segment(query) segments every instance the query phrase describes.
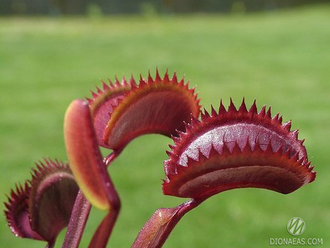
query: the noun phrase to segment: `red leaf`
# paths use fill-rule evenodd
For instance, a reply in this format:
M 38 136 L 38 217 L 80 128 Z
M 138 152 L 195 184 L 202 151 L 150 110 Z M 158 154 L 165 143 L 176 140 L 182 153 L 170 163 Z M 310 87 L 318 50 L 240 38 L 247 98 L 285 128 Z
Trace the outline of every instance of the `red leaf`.
M 265 106 L 259 114 L 254 103 L 249 112 L 247 110 L 244 101 L 238 111 L 232 102 L 227 112 L 221 104 L 219 114 L 210 116 L 205 114 L 201 122 L 193 122 L 175 143 L 169 154 L 169 160 L 165 161 L 165 169 L 167 178 L 163 185 L 164 193 L 170 195 L 196 198 L 208 196 L 230 189 L 248 187 L 264 188 L 284 193 L 289 193 L 314 180 L 316 175 L 309 166 L 306 150 L 301 141 L 297 139 L 296 131 L 291 132 L 286 125 L 282 125 L 278 118 L 271 118 L 270 109 L 266 115 Z
M 138 87 L 133 79 L 129 85 L 124 79 L 122 84 L 118 84 L 114 87 L 94 95 L 95 99 L 104 99 L 98 103 L 100 115 L 94 113 L 94 124 L 99 143 L 102 146 L 119 151 L 123 149 L 131 140 L 141 135 L 151 133 L 159 133 L 167 136 L 176 135 L 176 129 L 180 130 L 184 130 L 184 126 L 183 121 L 189 121 L 191 116 L 198 117 L 200 110 L 199 100 L 193 89 L 189 89 L 188 84 L 183 79 L 178 82 L 176 75 L 170 80 L 167 72 L 162 80 L 157 71 L 155 80 L 149 75 L 147 81 L 141 78 Z M 120 91 L 120 95 L 113 98 L 108 98 L 103 95 L 110 95 L 115 90 Z M 93 100 L 91 107 L 93 109 L 95 100 Z M 103 134 L 103 139 L 100 141 L 101 134 Z

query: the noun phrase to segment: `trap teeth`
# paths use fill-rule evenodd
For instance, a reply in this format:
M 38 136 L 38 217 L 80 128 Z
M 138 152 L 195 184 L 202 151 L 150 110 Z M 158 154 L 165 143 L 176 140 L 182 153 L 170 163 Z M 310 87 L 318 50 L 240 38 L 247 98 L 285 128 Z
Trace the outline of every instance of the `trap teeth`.
M 165 194 L 183 197 L 197 198 L 218 193 L 225 190 L 236 188 L 251 187 L 264 188 L 283 193 L 290 193 L 305 184 L 314 181 L 315 173 L 311 171 L 309 165 L 305 166 L 307 159 L 306 149 L 301 141 L 297 139 L 298 131 L 290 131 L 291 122 L 282 125 L 279 113 L 272 118 L 270 108 L 263 107 L 258 114 L 255 101 L 248 112 L 244 100 L 237 110 L 232 100 L 227 112 L 221 100 L 219 113 L 210 115 L 202 114 L 202 120 L 193 119 L 190 126 L 186 126 L 186 132 L 179 135 L 175 140 L 175 144 L 168 153 L 170 159 L 164 164 L 167 180 L 163 185 L 163 190 Z
M 118 105 L 113 108 L 110 118 L 104 127 L 102 141 L 102 146 L 115 150 L 120 150 L 128 144 L 131 140 L 140 135 L 151 133 L 160 133 L 170 137 L 172 136 L 183 135 L 186 126 L 183 122 L 189 122 L 192 117 L 192 122 L 196 122 L 200 112 L 199 100 L 197 98 L 197 94 L 190 90 L 187 83 L 182 78 L 179 82 L 175 73 L 170 81 L 167 72 L 162 80 L 157 70 L 156 75 L 153 79 L 150 73 L 150 71 L 146 80 L 140 77 L 140 82 L 137 87 L 133 87 L 124 94 Z

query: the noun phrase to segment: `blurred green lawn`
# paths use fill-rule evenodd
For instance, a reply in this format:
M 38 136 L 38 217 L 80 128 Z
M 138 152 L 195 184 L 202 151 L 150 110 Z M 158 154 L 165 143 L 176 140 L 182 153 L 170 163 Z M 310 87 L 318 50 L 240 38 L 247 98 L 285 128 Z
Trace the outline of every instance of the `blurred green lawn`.
M 146 76 L 149 68 L 154 76 L 156 66 L 163 74 L 168 67 L 170 73 L 177 71 L 180 77 L 184 75 L 196 86 L 204 106 L 210 110 L 210 103 L 217 107 L 221 97 L 227 105 L 231 96 L 238 105 L 244 96 L 249 105 L 257 97 L 259 109 L 264 104 L 271 105 L 274 114 L 279 111 L 283 114 L 285 121 L 292 119 L 294 128 L 300 128 L 300 138 L 305 138 L 310 159 L 316 167 L 317 175 L 316 181 L 289 195 L 283 195 L 264 190 L 246 189 L 225 192 L 212 198 L 184 217 L 163 247 L 268 247 L 270 238 L 290 238 L 285 228 L 290 217 L 299 216 L 306 222 L 307 227 L 301 238 L 323 238 L 323 247 L 330 247 L 330 168 L 328 164 L 330 129 L 330 6 L 321 6 L 273 13 L 265 13 L 242 16 L 210 16 L 124 17 L 93 19 L 2 18 L 0 27 L 1 79 L 0 101 L 1 105 L 1 164 L 1 187 L 0 202 L 4 201 L 14 184 L 29 178 L 30 168 L 44 156 L 66 160 L 62 129 L 64 112 L 72 99 L 90 96 L 89 90 L 100 84 L 99 79 L 121 77 L 123 73 Z M 171 141 L 164 136 L 148 135 L 133 141 L 109 170 L 122 199 L 122 211 L 108 247 L 130 247 L 139 230 L 157 208 L 175 206 L 185 200 L 162 195 L 161 185 L 164 175 L 162 162 L 166 157 L 165 150 Z M 1 248 L 44 247 L 44 243 L 15 238 L 7 226 L 2 213 L 0 223 L 0 244 Z M 81 247 L 87 247 L 92 234 L 104 213 L 93 209 Z M 56 247 L 61 247 L 63 233 Z

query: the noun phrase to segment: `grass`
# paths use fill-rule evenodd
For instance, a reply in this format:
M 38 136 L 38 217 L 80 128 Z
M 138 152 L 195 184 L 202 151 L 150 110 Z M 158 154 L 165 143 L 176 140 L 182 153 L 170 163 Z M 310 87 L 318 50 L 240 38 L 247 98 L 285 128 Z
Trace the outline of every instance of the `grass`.
M 29 178 L 30 169 L 35 162 L 45 156 L 66 160 L 62 129 L 64 113 L 71 100 L 89 95 L 89 90 L 100 84 L 99 79 L 114 78 L 115 73 L 121 78 L 122 73 L 147 76 L 148 68 L 154 76 L 156 66 L 163 74 L 167 67 L 172 74 L 175 69 L 180 77 L 186 74 L 192 85 L 196 85 L 204 106 L 210 110 L 210 103 L 217 107 L 221 97 L 227 105 L 231 96 L 238 105 L 244 96 L 249 105 L 257 97 L 259 109 L 263 104 L 272 105 L 273 114 L 280 111 L 286 120 L 292 119 L 294 128 L 300 128 L 300 138 L 306 138 L 305 145 L 318 174 L 315 182 L 289 195 L 282 195 L 266 190 L 247 189 L 225 192 L 210 199 L 197 209 L 185 216 L 171 235 L 165 247 L 268 247 L 270 238 L 290 238 L 285 225 L 291 217 L 298 216 L 306 221 L 307 228 L 301 238 L 323 238 L 324 247 L 329 246 L 330 238 L 330 199 L 328 191 L 330 187 L 330 168 L 328 164 L 330 129 L 330 55 L 329 51 L 330 37 L 330 6 L 320 6 L 273 13 L 265 13 L 242 16 L 173 16 L 153 18 L 133 17 L 122 17 L 98 19 L 88 19 L 2 18 L 0 27 L 1 79 L 0 101 L 1 111 L 1 157 L 1 187 L 0 202 L 4 202 L 14 184 Z M 157 208 L 176 206 L 184 200 L 162 195 L 161 180 L 164 176 L 162 162 L 166 157 L 165 150 L 170 140 L 162 136 L 148 135 L 133 141 L 109 170 L 121 197 L 123 208 L 108 247 L 130 247 L 139 230 Z M 35 247 L 44 247 L 44 243 L 18 239 L 11 234 L 3 215 L 0 216 L 0 247 L 6 248 Z M 93 232 L 104 213 L 93 209 L 81 247 L 87 247 Z M 63 232 L 56 247 L 61 247 Z

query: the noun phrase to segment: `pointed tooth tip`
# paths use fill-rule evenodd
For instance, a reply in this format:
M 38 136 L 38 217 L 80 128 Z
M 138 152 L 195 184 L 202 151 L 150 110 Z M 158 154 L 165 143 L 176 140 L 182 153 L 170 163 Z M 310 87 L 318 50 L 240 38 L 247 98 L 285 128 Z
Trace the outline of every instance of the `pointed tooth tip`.
M 171 137 L 174 142 L 174 145 L 177 144 L 180 140 L 178 136 L 175 136 L 175 134 L 171 134 Z
M 224 106 L 223 101 L 221 98 L 218 112 L 220 114 L 226 113 L 227 111 Z
M 266 114 L 266 105 L 264 105 L 260 111 L 259 114 L 259 116 L 264 117 Z
M 257 108 L 257 106 L 256 99 L 254 99 L 253 103 L 250 108 L 249 111 L 249 113 L 253 114 L 257 114 L 258 113 Z
M 233 106 L 234 105 L 232 97 L 230 97 L 230 106 Z
M 183 124 L 184 122 L 185 132 L 186 133 L 191 131 L 189 131 L 191 128 L 191 123 L 189 122 L 185 122 L 184 120 Z
M 139 80 L 139 84 L 136 88 L 140 87 L 146 84 L 146 82 L 144 78 L 143 79 L 142 74 L 140 74 Z
M 193 85 L 190 89 L 190 91 L 192 91 L 194 93 L 197 87 L 197 85 Z M 190 85 L 190 81 L 187 81 L 187 85 L 189 86 Z
M 170 144 L 168 145 L 171 150 L 173 150 L 175 147 L 175 145 Z
M 90 90 L 91 93 L 93 98 L 95 98 L 99 95 L 96 93 L 92 90 Z
M 186 133 L 180 130 L 176 129 L 176 132 L 180 135 L 185 135 Z
M 167 68 L 164 76 L 163 79 L 164 82 L 169 82 L 170 81 L 169 76 L 168 70 Z
M 287 131 L 290 132 L 292 123 L 291 120 L 287 122 L 286 121 L 283 125 L 282 123 L 282 128 Z
M 216 116 L 217 114 L 217 113 L 213 105 L 211 105 L 211 112 L 212 116 Z
M 184 77 L 181 79 L 180 79 L 178 84 L 182 87 L 186 89 L 187 90 L 188 90 L 188 86 L 186 85 L 184 81 Z
M 171 81 L 173 83 L 178 83 L 177 80 L 177 75 L 176 70 L 173 74 Z
M 271 105 L 266 112 L 266 116 L 270 119 L 271 119 Z
M 114 84 L 110 78 L 108 78 L 108 82 L 110 86 L 110 88 L 114 88 L 115 87 Z
M 130 84 L 136 84 L 136 81 L 134 76 L 132 72 L 131 75 L 130 80 Z
M 204 108 L 203 109 L 203 113 L 202 111 L 201 116 L 202 120 L 204 120 L 210 118 L 211 116 L 208 111 Z
M 171 157 L 172 156 L 172 152 L 168 150 L 165 151 L 168 156 Z
M 150 68 L 148 71 L 148 83 L 153 83 L 154 81 L 151 75 Z
M 158 67 L 156 67 L 156 73 L 155 80 L 158 81 L 162 81 L 161 76 L 160 78 Z
M 94 100 L 88 97 L 85 97 L 85 98 L 88 102 L 90 105 Z
M 116 74 L 115 76 L 115 84 L 120 84 L 119 80 Z
M 273 121 L 277 124 L 282 125 L 282 115 L 281 117 L 280 113 L 278 113 L 272 118 L 272 122 Z
M 197 124 L 201 122 L 197 119 L 199 118 L 194 117 L 196 116 L 191 115 L 191 124 L 195 125 L 196 124 Z
M 243 97 L 241 104 L 238 111 L 240 112 L 247 113 L 248 112 L 245 101 L 245 98 Z
M 104 81 L 102 81 L 103 90 L 105 91 L 109 89 L 110 88 L 108 84 Z
M 283 119 L 282 115 L 279 114 L 279 119 L 278 117 L 279 124 L 282 124 Z
M 291 132 L 292 137 L 293 137 L 298 140 L 299 130 L 300 129 L 296 129 L 292 131 Z

